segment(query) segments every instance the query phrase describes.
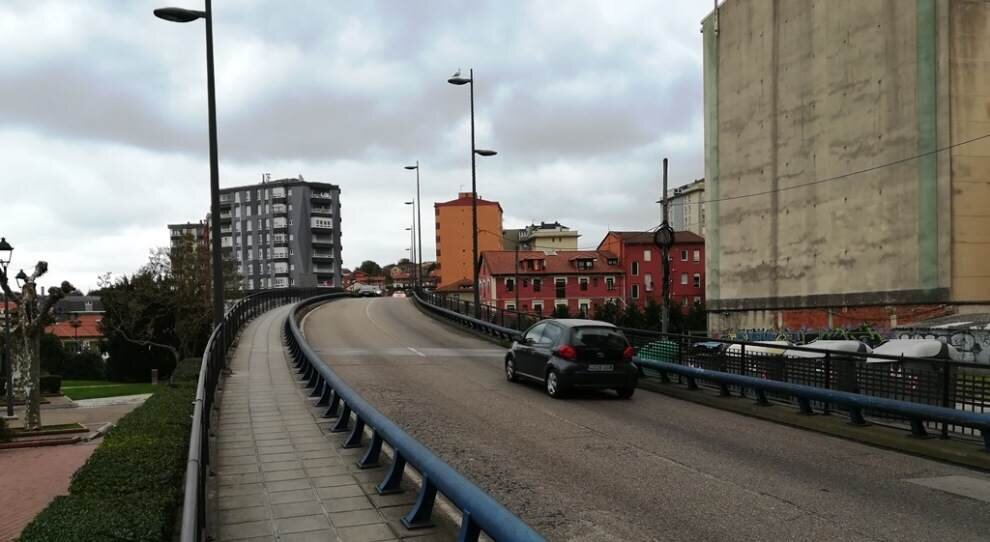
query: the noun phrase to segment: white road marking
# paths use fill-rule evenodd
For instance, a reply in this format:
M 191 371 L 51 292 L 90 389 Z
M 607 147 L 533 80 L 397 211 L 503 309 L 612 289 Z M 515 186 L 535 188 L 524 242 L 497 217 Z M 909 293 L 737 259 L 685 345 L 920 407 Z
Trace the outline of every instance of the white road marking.
M 421 357 L 427 357 L 426 354 L 423 353 L 419 351 L 412 347 L 407 347 L 408 349 L 416 354 Z
M 951 475 L 939 477 L 929 478 L 906 479 L 907 482 L 958 495 L 990 503 L 990 480 L 971 476 Z

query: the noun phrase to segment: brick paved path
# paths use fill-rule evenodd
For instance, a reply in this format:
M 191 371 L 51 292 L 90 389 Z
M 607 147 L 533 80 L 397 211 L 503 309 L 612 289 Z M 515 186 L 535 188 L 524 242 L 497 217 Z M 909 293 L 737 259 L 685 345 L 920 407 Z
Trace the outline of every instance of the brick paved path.
M 71 477 L 85 462 L 96 447 L 97 443 L 46 447 L 0 450 L 0 541 L 6 542 L 15 539 L 27 524 L 57 496 L 67 494 Z
M 214 535 L 217 540 L 338 540 L 344 542 L 366 542 L 390 540 L 453 540 L 457 528 L 438 511 L 433 514 L 440 527 L 414 531 L 405 530 L 398 521 L 416 498 L 414 490 L 390 496 L 378 496 L 373 486 L 384 477 L 384 468 L 359 470 L 354 464 L 362 449 L 341 449 L 340 444 L 346 434 L 327 434 L 328 421 L 319 417 L 319 413 L 290 370 L 281 340 L 281 326 L 288 309 L 284 307 L 269 312 L 251 322 L 242 334 L 231 364 L 232 373 L 224 382 L 216 446 L 216 475 L 210 491 L 212 524 L 217 526 Z

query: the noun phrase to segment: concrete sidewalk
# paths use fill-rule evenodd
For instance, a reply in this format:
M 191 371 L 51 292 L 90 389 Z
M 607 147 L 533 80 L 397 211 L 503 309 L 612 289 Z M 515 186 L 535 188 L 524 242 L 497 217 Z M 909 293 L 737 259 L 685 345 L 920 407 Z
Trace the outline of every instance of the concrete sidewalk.
M 216 475 L 210 489 L 211 522 L 216 540 L 338 540 L 344 542 L 366 542 L 392 540 L 455 540 L 456 525 L 438 509 L 433 513 L 439 527 L 413 531 L 406 530 L 398 521 L 408 511 L 417 494 L 412 490 L 389 496 L 379 496 L 373 487 L 385 476 L 385 468 L 359 470 L 354 464 L 364 449 L 343 449 L 339 446 L 346 434 L 328 434 L 329 421 L 319 417 L 319 412 L 290 369 L 281 338 L 281 327 L 288 310 L 287 306 L 262 315 L 245 327 L 231 362 L 231 374 L 224 380 L 214 459 Z

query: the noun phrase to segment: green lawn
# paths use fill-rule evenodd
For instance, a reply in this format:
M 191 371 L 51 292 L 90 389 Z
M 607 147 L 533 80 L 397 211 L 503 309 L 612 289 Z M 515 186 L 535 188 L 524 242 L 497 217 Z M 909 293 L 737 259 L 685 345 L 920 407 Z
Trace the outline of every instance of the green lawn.
M 63 394 L 73 400 L 89 399 L 154 393 L 158 387 L 149 383 L 119 383 L 104 381 L 82 380 L 64 380 L 61 389 Z

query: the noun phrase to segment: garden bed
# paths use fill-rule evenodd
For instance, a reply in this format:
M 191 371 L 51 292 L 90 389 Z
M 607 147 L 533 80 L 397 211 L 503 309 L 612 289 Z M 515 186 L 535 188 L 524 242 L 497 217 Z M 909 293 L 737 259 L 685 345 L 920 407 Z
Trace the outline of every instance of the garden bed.
M 69 495 L 58 497 L 28 525 L 19 539 L 24 542 L 57 540 L 90 541 L 133 540 L 170 540 L 173 535 L 176 515 L 181 506 L 183 481 L 186 465 L 192 411 L 200 360 L 184 360 L 177 370 L 174 387 L 162 384 L 155 387 L 155 394 L 135 410 L 123 417 L 88 460 L 75 474 L 69 488 Z

